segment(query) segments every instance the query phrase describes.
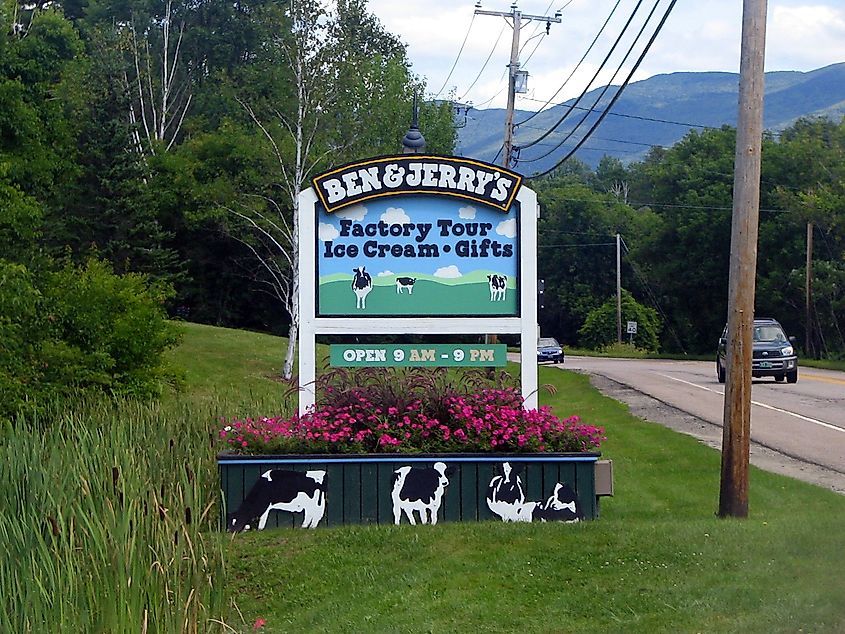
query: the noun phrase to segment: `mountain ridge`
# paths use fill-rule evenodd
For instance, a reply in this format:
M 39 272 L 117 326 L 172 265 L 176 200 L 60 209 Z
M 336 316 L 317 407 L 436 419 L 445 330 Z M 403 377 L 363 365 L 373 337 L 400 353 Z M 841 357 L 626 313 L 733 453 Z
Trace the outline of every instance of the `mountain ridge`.
M 681 139 L 690 130 L 726 125 L 735 126 L 737 120 L 739 74 L 726 72 L 679 72 L 661 74 L 630 84 L 605 118 L 575 156 L 592 167 L 596 166 L 604 155 L 613 156 L 627 163 L 643 159 L 652 145 L 669 146 Z M 765 77 L 764 128 L 774 132 L 784 129 L 802 117 L 822 116 L 838 120 L 845 115 L 845 61 L 809 71 L 771 71 Z M 516 151 L 516 170 L 528 176 L 544 171 L 555 165 L 596 121 L 615 93 L 612 88 L 599 99 L 603 86 L 589 92 L 577 104 L 574 98 L 539 113 L 516 110 L 514 120 L 518 124 L 514 136 L 516 148 L 527 145 L 547 130 L 573 105 L 572 111 L 559 129 L 531 147 Z M 457 155 L 493 162 L 500 161 L 505 109 L 472 110 L 467 114 L 466 125 L 458 130 Z M 558 149 L 553 148 L 571 133 L 571 137 Z M 572 130 L 583 119 L 580 129 Z M 591 106 L 600 112 L 590 112 Z

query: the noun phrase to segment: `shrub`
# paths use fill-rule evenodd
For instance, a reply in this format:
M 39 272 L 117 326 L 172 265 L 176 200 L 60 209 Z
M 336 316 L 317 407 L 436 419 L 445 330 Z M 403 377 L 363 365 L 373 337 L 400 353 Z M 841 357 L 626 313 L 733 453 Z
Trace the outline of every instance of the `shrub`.
M 636 348 L 655 353 L 659 347 L 659 336 L 661 325 L 657 311 L 642 305 L 634 299 L 630 292 L 623 289 L 621 298 L 622 320 L 623 326 L 628 321 L 637 321 L 637 333 L 632 340 Z M 617 332 L 617 323 L 616 298 L 612 297 L 597 308 L 591 311 L 579 331 L 579 341 L 584 347 L 595 350 L 600 350 L 616 342 Z
M 603 429 L 582 423 L 577 416 L 561 419 L 554 415 L 549 407 L 527 410 L 516 387 L 477 387 L 477 379 L 459 385 L 449 382 L 447 372 L 414 370 L 410 372 L 361 372 L 360 384 L 339 389 L 348 379 L 348 372 L 329 372 L 329 379 L 323 381 L 321 397 L 313 409 L 303 415 L 223 420 L 220 438 L 229 450 L 249 454 L 304 453 L 429 453 L 450 452 L 471 453 L 580 452 L 598 448 L 603 440 Z
M 0 403 L 0 417 L 12 418 L 20 411 L 35 411 L 52 400 L 96 392 L 118 395 L 147 396 L 158 394 L 166 381 L 174 380 L 176 374 L 164 363 L 163 352 L 178 342 L 179 335 L 175 325 L 167 321 L 162 304 L 171 291 L 167 287 L 151 284 L 145 276 L 133 274 L 116 276 L 107 264 L 93 259 L 81 267 L 67 264 L 57 270 L 32 272 L 23 265 L 0 261 L 0 384 L 7 396 Z

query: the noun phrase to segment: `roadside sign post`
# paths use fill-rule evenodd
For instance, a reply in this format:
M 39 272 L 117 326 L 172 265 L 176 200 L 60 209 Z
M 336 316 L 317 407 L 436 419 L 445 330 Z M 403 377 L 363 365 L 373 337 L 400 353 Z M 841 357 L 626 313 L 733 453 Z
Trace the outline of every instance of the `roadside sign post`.
M 633 337 L 637 332 L 637 327 L 638 325 L 636 321 L 628 321 L 626 331 L 629 336 L 629 344 L 633 345 Z

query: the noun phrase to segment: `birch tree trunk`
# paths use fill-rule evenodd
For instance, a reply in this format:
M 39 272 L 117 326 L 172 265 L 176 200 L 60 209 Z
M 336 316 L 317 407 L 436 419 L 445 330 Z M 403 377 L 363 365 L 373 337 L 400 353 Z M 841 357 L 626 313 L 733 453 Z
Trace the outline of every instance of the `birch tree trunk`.
M 277 110 L 273 115 L 293 145 L 292 157 L 283 152 L 286 139 L 277 139 L 270 127 L 264 124 L 249 104 L 240 102 L 269 143 L 277 162 L 284 201 L 280 204 L 272 201 L 271 207 L 276 212 L 272 221 L 265 215 L 254 209 L 237 211 L 272 247 L 268 253 L 259 257 L 265 271 L 273 271 L 272 277 L 276 295 L 281 301 L 290 318 L 288 333 L 289 342 L 282 369 L 282 378 L 291 379 L 293 372 L 300 321 L 298 296 L 299 292 L 299 207 L 298 196 L 319 164 L 327 157 L 328 151 L 317 152 L 316 144 L 321 116 L 329 93 L 325 90 L 330 74 L 327 70 L 331 63 L 328 53 L 331 42 L 331 18 L 318 3 L 309 0 L 292 0 L 289 13 L 292 29 L 291 39 L 280 44 L 283 55 L 291 70 L 295 89 L 295 110 L 289 117 Z M 286 217 L 285 210 L 290 209 L 290 218 Z
M 165 6 L 165 14 L 160 21 L 161 39 L 160 50 L 154 51 L 147 33 L 146 24 L 140 37 L 134 20 L 129 26 L 132 75 L 126 73 L 124 80 L 133 97 L 128 116 L 133 128 L 133 145 L 144 157 L 154 155 L 159 151 L 169 151 L 176 141 L 192 100 L 189 78 L 182 76 L 180 55 L 185 25 L 182 21 L 174 44 L 172 40 L 173 0 L 168 0 Z

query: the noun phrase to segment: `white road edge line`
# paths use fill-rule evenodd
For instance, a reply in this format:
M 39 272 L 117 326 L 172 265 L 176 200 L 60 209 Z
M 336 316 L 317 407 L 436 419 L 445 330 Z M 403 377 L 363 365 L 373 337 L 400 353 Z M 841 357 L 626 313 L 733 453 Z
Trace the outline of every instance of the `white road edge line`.
M 786 410 L 779 408 L 760 402 L 752 400 L 751 404 L 767 409 L 789 415 L 808 422 L 839 432 L 845 433 L 845 429 L 819 420 L 808 417 Z M 654 373 L 664 378 L 668 379 L 717 394 L 724 396 L 724 392 L 716 390 L 675 377 L 659 373 Z

